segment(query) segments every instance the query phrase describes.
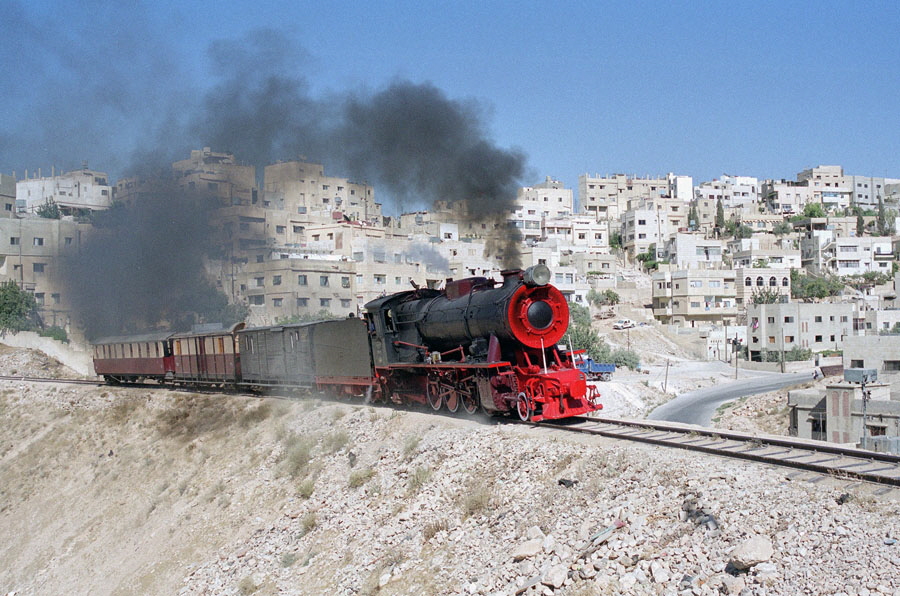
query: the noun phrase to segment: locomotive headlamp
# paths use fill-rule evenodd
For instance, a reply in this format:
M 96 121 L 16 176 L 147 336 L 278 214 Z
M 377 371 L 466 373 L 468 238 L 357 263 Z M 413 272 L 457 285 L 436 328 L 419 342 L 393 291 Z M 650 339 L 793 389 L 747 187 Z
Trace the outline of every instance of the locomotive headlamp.
M 551 278 L 551 271 L 546 265 L 540 264 L 527 268 L 523 275 L 523 280 L 526 285 L 531 286 L 543 286 L 548 284 Z

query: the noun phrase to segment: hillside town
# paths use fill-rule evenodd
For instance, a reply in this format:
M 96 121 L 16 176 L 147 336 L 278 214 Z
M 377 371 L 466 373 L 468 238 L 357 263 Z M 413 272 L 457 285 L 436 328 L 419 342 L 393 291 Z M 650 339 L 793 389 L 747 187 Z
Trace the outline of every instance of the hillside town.
M 897 451 L 900 434 L 900 409 L 891 396 L 891 376 L 900 370 L 900 309 L 895 308 L 900 280 L 897 274 L 899 179 L 849 174 L 837 165 L 821 165 L 799 172 L 793 181 L 728 175 L 695 184 L 691 176 L 670 173 L 659 177 L 588 174 L 579 177 L 577 192 L 551 177 L 519 189 L 513 210 L 489 217 L 473 212 L 471 203 L 445 201 L 407 213 L 385 214 L 373 185 L 326 173 L 326 165 L 291 160 L 265 166 L 262 174 L 235 155 L 206 147 L 172 164 L 172 177 L 184 192 L 200 192 L 217 199 L 213 225 L 220 233 L 221 251 L 207 257 L 207 270 L 230 303 L 245 307 L 248 325 L 358 315 L 369 300 L 416 286 L 441 287 L 447 280 L 475 276 L 498 277 L 504 268 L 546 264 L 553 272 L 552 282 L 572 304 L 593 308 L 596 317 L 616 316 L 616 304 L 600 297 L 627 293 L 637 323 L 700 343 L 699 358 L 784 370 L 793 361 L 839 360 L 844 368 L 874 369 L 869 385 L 838 381 L 826 391 L 833 405 L 827 408 L 823 391 L 791 394 L 791 434 L 843 443 L 869 442 L 873 449 Z M 60 272 L 96 231 L 92 221 L 95 213 L 146 200 L 147 180 L 136 177 L 117 180 L 84 164 L 82 169 L 65 172 L 26 171 L 22 177 L 0 174 L 0 246 L 3 250 L 0 281 L 11 281 L 34 296 L 44 325 L 63 328 L 70 337 L 79 337 L 78 315 L 73 310 Z M 509 249 L 508 238 L 517 239 L 515 251 Z

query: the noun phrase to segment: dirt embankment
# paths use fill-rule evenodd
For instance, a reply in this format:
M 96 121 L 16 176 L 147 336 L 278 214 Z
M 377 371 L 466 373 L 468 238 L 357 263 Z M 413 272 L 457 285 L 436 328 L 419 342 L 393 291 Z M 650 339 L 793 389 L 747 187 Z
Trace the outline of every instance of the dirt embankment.
M 208 395 L 160 390 L 74 386 L 2 381 L 0 390 L 0 594 L 299 594 L 632 594 L 740 592 L 790 594 L 819 591 L 900 589 L 894 572 L 897 502 L 875 499 L 869 489 L 831 479 L 810 485 L 768 467 L 623 442 L 574 437 L 555 431 L 350 404 Z M 762 563 L 736 576 L 726 572 L 733 550 L 752 536 L 762 537 L 774 550 Z

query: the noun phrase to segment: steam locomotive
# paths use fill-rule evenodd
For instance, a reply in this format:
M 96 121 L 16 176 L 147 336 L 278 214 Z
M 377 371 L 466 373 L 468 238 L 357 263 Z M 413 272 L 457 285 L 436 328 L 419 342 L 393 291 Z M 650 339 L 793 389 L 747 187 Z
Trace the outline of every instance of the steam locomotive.
M 433 409 L 474 414 L 479 411 L 492 415 L 516 413 L 522 420 L 538 421 L 578 415 L 601 409 L 596 388 L 587 384 L 586 375 L 575 367 L 571 354 L 557 346 L 567 330 L 570 309 L 561 291 L 549 284 L 550 270 L 542 264 L 528 269 L 504 271 L 502 283 L 481 276 L 446 282 L 444 290 L 420 288 L 382 297 L 365 304 L 364 317 L 250 328 L 240 324 L 228 329 L 200 328 L 188 333 L 109 338 L 94 343 L 94 370 L 109 383 L 132 383 L 148 379 L 163 383 L 247 388 L 257 390 L 272 388 L 310 389 L 351 396 L 366 396 L 367 401 L 426 405 Z

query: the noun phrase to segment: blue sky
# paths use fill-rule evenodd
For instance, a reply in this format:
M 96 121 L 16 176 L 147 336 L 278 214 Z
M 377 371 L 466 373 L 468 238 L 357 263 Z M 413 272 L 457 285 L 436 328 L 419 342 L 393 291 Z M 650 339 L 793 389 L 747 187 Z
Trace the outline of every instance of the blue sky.
M 493 144 L 523 151 L 527 157 L 526 185 L 552 175 L 576 189 L 579 173 L 660 175 L 670 171 L 694 176 L 695 183 L 727 174 L 791 179 L 802 169 L 821 164 L 840 164 L 850 174 L 900 177 L 900 2 L 634 2 L 618 5 L 595 2 L 326 2 L 270 1 L 208 3 L 158 2 L 111 8 L 108 2 L 83 2 L 5 2 L 0 11 L 0 67 L 5 83 L 0 93 L 0 171 L 76 166 L 84 159 L 116 176 L 139 148 L 166 142 L 195 102 L 218 83 L 208 50 L 216 40 L 241 40 L 254 30 L 275 30 L 294 44 L 283 62 L 284 71 L 306 83 L 306 93 L 319 99 L 374 92 L 397 80 L 432 84 L 452 100 L 474 101 Z

